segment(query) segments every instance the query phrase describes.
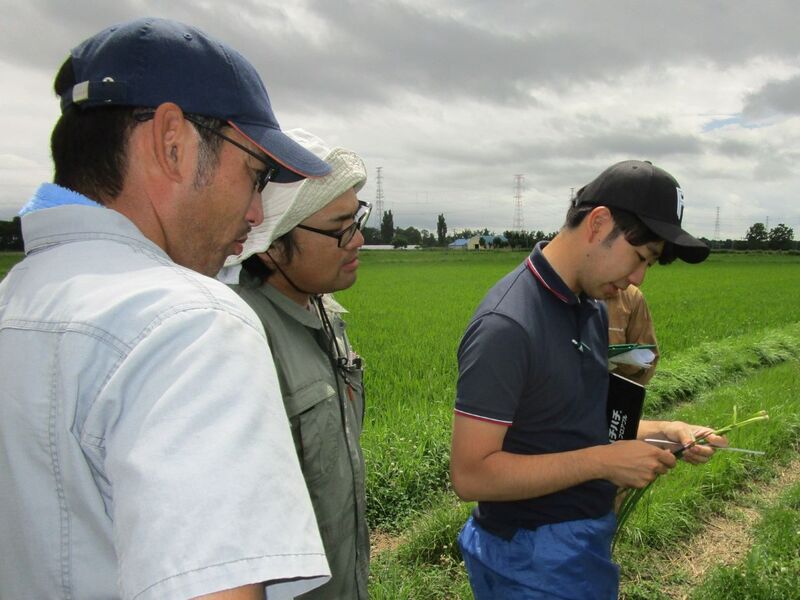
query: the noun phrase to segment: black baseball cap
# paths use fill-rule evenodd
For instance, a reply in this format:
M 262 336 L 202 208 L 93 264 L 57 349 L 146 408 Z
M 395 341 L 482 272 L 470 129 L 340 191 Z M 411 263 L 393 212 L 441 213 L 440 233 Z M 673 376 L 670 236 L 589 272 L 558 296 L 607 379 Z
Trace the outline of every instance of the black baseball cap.
M 283 133 L 272 110 L 266 88 L 252 64 L 235 50 L 207 35 L 198 29 L 175 21 L 156 18 L 141 18 L 107 28 L 88 39 L 72 50 L 71 59 L 76 84 L 61 96 L 62 112 L 73 105 L 81 109 L 111 105 L 154 108 L 165 102 L 174 102 L 185 112 L 224 120 L 283 167 L 273 181 L 284 183 L 329 174 L 330 166 Z
M 578 191 L 574 200 L 574 205 L 606 206 L 625 210 L 634 214 L 652 231 L 664 240 L 673 244 L 675 256 L 688 263 L 700 263 L 708 257 L 710 250 L 708 246 L 682 229 L 681 225 L 684 209 L 684 194 L 675 178 L 667 172 L 647 161 L 627 160 L 613 165 L 604 171 L 596 178 Z

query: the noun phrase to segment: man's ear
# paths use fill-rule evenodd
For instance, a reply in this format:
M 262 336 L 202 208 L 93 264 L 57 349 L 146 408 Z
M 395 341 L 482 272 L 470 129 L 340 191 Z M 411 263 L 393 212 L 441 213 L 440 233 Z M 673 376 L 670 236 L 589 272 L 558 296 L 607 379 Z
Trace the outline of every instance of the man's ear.
M 186 120 L 180 107 L 173 103 L 163 103 L 156 109 L 152 122 L 153 131 L 152 140 L 154 157 L 163 174 L 170 180 L 176 183 L 183 183 L 187 177 L 194 177 L 194 160 L 198 139 L 196 131 L 190 122 Z
M 614 227 L 614 221 L 610 211 L 606 206 L 597 206 L 584 218 L 584 233 L 586 238 L 589 242 L 593 242 L 597 240 L 604 240 Z

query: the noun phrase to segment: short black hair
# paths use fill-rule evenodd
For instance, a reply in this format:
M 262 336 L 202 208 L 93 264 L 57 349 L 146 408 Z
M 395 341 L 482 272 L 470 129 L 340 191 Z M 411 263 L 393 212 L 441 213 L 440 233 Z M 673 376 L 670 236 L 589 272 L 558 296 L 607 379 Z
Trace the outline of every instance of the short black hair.
M 246 283 L 258 287 L 276 272 L 269 266 L 257 255 L 253 254 L 242 262 L 242 267 L 247 276 Z M 301 252 L 294 239 L 292 229 L 275 240 L 271 245 L 280 245 L 284 256 L 290 263 L 296 253 Z
M 56 124 L 51 136 L 51 151 L 54 164 L 54 183 L 82 194 L 101 203 L 104 198 L 115 199 L 122 191 L 128 166 L 127 145 L 131 132 L 141 121 L 134 117 L 144 107 L 112 106 L 83 109 L 71 103 L 64 111 Z M 222 140 L 209 131 L 196 127 L 202 140 L 196 182 L 202 183 L 209 169 L 213 169 L 216 165 Z M 55 78 L 54 85 L 55 94 L 59 97 L 70 91 L 76 83 L 70 56 L 61 66 Z M 191 115 L 213 129 L 220 129 L 226 125 L 224 121 L 198 115 Z
M 659 264 L 669 264 L 676 259 L 674 252 L 674 244 L 665 240 L 654 232 L 634 213 L 613 207 L 607 207 L 611 214 L 615 226 L 603 242 L 611 242 L 621 234 L 630 245 L 641 246 L 651 242 L 664 241 L 664 246 L 658 260 Z M 575 229 L 584 219 L 597 205 L 591 205 L 570 203 L 564 226 L 568 229 Z

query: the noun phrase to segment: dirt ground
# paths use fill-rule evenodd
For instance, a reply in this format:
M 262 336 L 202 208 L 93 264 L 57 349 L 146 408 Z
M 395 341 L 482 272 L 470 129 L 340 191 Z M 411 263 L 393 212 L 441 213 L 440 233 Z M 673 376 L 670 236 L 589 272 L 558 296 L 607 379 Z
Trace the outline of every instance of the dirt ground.
M 753 542 L 751 533 L 761 514 L 754 506 L 767 507 L 785 490 L 800 480 L 800 459 L 796 459 L 784 467 L 777 478 L 760 486 L 744 496 L 732 507 L 727 515 L 713 517 L 706 526 L 702 534 L 693 538 L 690 545 L 683 547 L 677 552 L 673 549 L 665 559 L 666 570 L 675 571 L 681 569 L 687 574 L 687 581 L 679 585 L 664 587 L 663 592 L 675 600 L 686 600 L 692 587 L 700 581 L 707 570 L 717 565 L 730 565 L 740 562 L 747 555 Z
M 373 531 L 370 535 L 370 555 L 372 559 L 382 552 L 395 549 L 402 541 L 402 535 L 393 535 L 380 531 Z

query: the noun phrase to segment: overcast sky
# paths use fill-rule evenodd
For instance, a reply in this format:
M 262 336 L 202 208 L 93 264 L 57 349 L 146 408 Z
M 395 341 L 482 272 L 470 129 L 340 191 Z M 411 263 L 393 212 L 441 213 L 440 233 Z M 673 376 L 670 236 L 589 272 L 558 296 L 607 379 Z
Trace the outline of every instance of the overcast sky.
M 41 182 L 52 179 L 48 137 L 59 112 L 51 78 L 72 47 L 105 26 L 139 16 L 169 17 L 195 25 L 233 46 L 252 61 L 264 79 L 281 127 L 303 127 L 331 143 L 357 151 L 367 163 L 370 179 L 359 197 L 375 201 L 377 167 L 381 167 L 385 209 L 392 209 L 396 225 L 436 230 L 436 215 L 444 212 L 449 229 L 486 227 L 498 233 L 511 228 L 514 219 L 515 175 L 524 175 L 522 194 L 525 229 L 556 230 L 561 224 L 570 193 L 619 159 L 647 159 L 675 175 L 687 199 L 683 226 L 696 236 L 741 238 L 752 222 L 787 223 L 800 239 L 800 44 L 798 4 L 790 1 L 663 1 L 345 0 L 240 0 L 232 3 L 207 0 L 25 1 L 0 0 L 0 219 L 10 219 Z

